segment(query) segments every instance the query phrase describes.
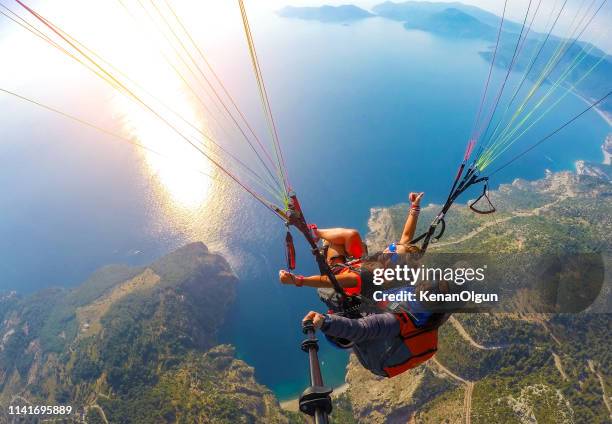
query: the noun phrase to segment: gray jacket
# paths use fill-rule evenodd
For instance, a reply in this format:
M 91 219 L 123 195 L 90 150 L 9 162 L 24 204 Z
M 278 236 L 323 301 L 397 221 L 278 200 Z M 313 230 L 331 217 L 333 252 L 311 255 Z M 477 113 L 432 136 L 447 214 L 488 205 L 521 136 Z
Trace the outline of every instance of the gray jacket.
M 384 368 L 401 363 L 411 356 L 411 352 L 406 347 L 400 337 L 400 325 L 393 313 L 379 313 L 356 319 L 352 319 L 334 315 L 327 315 L 324 323 L 321 329 L 326 335 L 346 339 L 354 342 L 353 351 L 362 365 L 375 374 L 382 376 L 387 376 Z

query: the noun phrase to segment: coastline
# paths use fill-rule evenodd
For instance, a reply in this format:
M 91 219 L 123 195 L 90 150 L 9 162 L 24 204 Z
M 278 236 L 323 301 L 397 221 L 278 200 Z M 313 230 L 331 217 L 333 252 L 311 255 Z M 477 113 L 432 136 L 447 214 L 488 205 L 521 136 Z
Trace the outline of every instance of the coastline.
M 292 412 L 299 412 L 299 397 L 297 397 L 292 399 L 280 402 L 281 409 Z M 336 397 L 346 392 L 349 387 L 348 383 L 345 383 L 340 386 L 333 388 L 332 397 Z
M 612 127 L 612 115 L 610 115 L 599 107 L 595 106 L 593 109 L 608 125 L 608 126 Z M 575 90 L 570 90 L 572 94 L 573 94 L 578 98 L 588 105 L 592 105 L 592 101 L 591 101 Z

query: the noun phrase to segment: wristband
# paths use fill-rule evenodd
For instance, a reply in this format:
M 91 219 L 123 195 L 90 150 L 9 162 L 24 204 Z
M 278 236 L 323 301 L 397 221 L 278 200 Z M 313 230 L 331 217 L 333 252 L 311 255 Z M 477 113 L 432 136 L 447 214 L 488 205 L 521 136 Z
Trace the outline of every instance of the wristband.
M 304 278 L 306 278 L 302 275 L 294 275 L 294 285 L 297 287 L 301 287 L 303 286 Z

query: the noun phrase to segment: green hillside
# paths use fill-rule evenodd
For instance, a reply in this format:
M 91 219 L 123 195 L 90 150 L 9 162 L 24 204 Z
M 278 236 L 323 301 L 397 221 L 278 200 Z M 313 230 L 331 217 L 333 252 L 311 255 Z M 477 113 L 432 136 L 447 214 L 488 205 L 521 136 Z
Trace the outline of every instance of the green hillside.
M 434 360 L 391 381 L 374 378 L 352 361 L 347 376 L 349 387 L 347 394 L 351 412 L 359 423 L 389 423 L 400 417 L 403 423 L 411 419 L 416 423 L 607 423 L 611 420 L 610 397 L 612 386 L 612 355 L 609 350 L 612 325 L 610 318 L 610 284 L 609 275 L 603 293 L 593 307 L 580 314 L 456 314 L 441 329 L 439 351 Z M 612 264 L 610 260 L 612 225 L 612 183 L 606 179 L 563 172 L 547 175 L 544 179 L 531 182 L 519 180 L 493 191 L 490 196 L 500 213 L 486 217 L 475 215 L 464 205 L 456 205 L 447 218 L 447 234 L 441 242 L 432 246 L 430 252 L 520 253 L 563 252 L 603 252 L 608 269 Z M 407 204 L 372 210 L 368 243 L 374 250 L 399 237 L 407 209 Z M 420 222 L 424 230 L 440 206 L 430 205 L 424 209 Z
M 0 423 L 17 422 L 8 415 L 8 405 L 71 405 L 74 412 L 62 422 L 97 423 L 182 423 L 288 422 L 270 390 L 256 383 L 253 369 L 235 357 L 232 346 L 218 345 L 216 335 L 235 296 L 237 280 L 226 261 L 221 256 L 209 252 L 202 243 L 193 243 L 144 268 L 112 266 L 99 270 L 80 286 L 72 290 L 52 289 L 22 298 L 13 293 L 0 297 Z

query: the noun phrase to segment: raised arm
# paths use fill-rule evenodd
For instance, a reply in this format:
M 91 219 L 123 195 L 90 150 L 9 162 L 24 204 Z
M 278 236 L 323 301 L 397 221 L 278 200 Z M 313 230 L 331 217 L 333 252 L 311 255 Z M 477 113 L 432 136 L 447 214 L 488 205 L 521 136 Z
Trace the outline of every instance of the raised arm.
M 404 245 L 408 244 L 414 237 L 418 221 L 418 217 L 420 212 L 420 203 L 424 193 L 422 192 L 420 193 L 410 193 L 409 198 L 411 205 L 403 230 L 400 240 L 399 244 Z

